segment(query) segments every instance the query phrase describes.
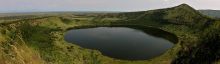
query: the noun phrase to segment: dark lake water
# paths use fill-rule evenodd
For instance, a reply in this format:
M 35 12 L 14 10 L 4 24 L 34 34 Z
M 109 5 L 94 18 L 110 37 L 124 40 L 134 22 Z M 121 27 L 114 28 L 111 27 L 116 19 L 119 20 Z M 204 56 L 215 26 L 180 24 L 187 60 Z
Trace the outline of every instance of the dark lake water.
M 148 33 L 145 31 L 137 29 L 125 27 L 97 27 L 93 28 L 89 28 L 75 29 L 70 30 L 66 33 L 64 37 L 66 41 L 80 46 L 86 48 L 91 49 L 95 49 L 100 51 L 104 55 L 114 58 L 126 60 L 143 60 L 152 58 L 160 55 L 164 53 L 174 45 L 170 40 L 163 38 L 166 37 L 170 37 L 170 35 L 165 33 L 164 33 L 158 29 L 155 29 L 147 28 Z M 154 33 L 150 33 L 149 35 L 149 31 Z M 155 36 L 151 34 L 155 34 L 157 36 Z M 160 33 L 164 37 L 160 36 Z M 159 35 L 158 33 L 157 35 L 158 31 L 159 30 Z M 156 31 L 155 33 L 153 32 Z

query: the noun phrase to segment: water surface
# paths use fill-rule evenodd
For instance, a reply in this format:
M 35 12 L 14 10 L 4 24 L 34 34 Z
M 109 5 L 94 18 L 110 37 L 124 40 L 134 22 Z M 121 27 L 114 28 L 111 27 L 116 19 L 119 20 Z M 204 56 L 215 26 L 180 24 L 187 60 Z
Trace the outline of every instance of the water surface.
M 65 39 L 66 41 L 80 46 L 86 48 L 99 50 L 104 55 L 114 58 L 128 60 L 143 60 L 152 58 L 160 55 L 164 53 L 175 44 L 161 37 L 155 36 L 152 35 L 147 33 L 142 30 L 135 29 L 126 27 L 97 27 L 95 28 L 91 28 L 77 29 L 73 29 L 69 31 L 65 34 Z M 152 29 L 150 32 L 154 32 Z M 160 32 L 163 33 L 163 31 Z M 149 28 L 148 29 L 149 31 Z

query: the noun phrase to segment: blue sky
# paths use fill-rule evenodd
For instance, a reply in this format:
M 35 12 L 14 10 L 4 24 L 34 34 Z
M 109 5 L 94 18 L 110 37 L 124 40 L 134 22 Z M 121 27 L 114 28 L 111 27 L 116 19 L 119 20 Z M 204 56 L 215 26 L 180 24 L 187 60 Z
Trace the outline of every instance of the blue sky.
M 197 9 L 209 9 L 220 10 L 220 0 L 0 0 L 0 12 L 28 12 L 47 11 L 141 11 L 155 9 L 164 8 L 178 5 L 182 3 L 186 3 Z

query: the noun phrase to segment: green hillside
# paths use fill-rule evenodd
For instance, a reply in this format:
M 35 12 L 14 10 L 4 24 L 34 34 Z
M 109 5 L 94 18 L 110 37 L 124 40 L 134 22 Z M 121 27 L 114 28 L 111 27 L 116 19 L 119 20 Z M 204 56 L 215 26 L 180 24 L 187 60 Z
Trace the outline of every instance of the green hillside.
M 51 16 L 40 16 L 32 18 L 27 18 L 19 20 L 1 23 L 0 26 L 0 64 L 207 64 L 216 63 L 216 64 L 220 63 L 220 47 L 219 49 L 220 43 L 220 21 L 216 19 L 212 19 L 208 17 L 201 14 L 187 4 L 183 4 L 178 6 L 170 8 L 154 10 L 147 11 L 133 12 L 114 13 L 92 14 L 75 15 L 67 14 Z M 73 28 L 77 28 L 87 26 L 87 27 L 96 26 L 113 26 L 116 25 L 124 25 L 122 26 L 137 25 L 146 26 L 156 28 L 175 34 L 178 38 L 178 43 L 172 48 L 165 53 L 158 57 L 147 60 L 132 61 L 126 60 L 121 60 L 108 57 L 102 55 L 99 51 L 95 50 L 86 49 L 81 47 L 74 44 L 68 43 L 64 40 L 63 36 L 67 30 Z
M 171 24 L 175 24 L 184 25 L 193 26 L 197 28 L 198 28 L 206 24 L 210 21 L 214 21 L 213 20 L 206 16 L 201 14 L 193 8 L 186 4 L 183 4 L 179 5 L 175 7 L 163 9 L 152 10 L 148 11 L 132 12 L 116 14 L 107 14 L 102 16 L 105 17 L 114 17 L 121 18 L 123 19 L 119 21 L 127 21 L 131 23 L 133 22 L 136 23 L 142 23 L 140 24 L 145 23 L 151 22 L 153 23 L 148 23 L 151 25 L 156 22 L 157 23 L 169 24 L 173 23 Z M 157 25 L 159 24 L 155 24 Z

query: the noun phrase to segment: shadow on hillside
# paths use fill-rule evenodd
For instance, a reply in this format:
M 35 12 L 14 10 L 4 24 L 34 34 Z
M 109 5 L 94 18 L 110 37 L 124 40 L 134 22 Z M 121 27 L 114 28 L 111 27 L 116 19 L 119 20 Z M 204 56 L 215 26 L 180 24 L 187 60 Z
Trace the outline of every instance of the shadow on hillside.
M 177 56 L 179 56 L 176 59 L 175 58 L 171 64 L 212 64 L 216 61 L 220 59 L 220 38 L 219 34 L 216 34 L 212 35 L 212 37 L 208 38 L 208 35 L 206 39 L 205 37 L 203 43 L 198 45 L 199 46 L 193 47 L 192 46 L 189 50 L 185 51 L 182 51 L 178 52 Z

